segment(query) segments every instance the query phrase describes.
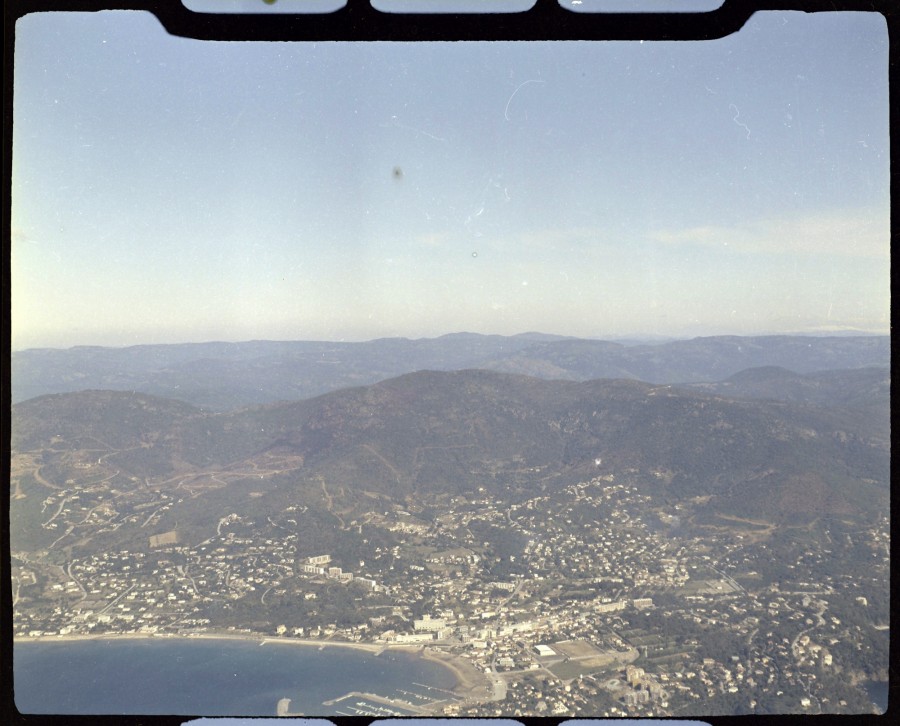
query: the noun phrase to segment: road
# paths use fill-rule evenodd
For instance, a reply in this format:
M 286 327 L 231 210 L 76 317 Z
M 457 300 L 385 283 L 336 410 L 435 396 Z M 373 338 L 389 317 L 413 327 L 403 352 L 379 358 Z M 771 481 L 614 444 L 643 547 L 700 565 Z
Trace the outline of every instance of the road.
M 711 569 L 720 575 L 724 581 L 732 587 L 738 590 L 743 594 L 747 594 L 746 590 L 738 583 L 731 577 L 722 571 L 713 566 L 710 566 L 710 570 Z
M 67 565 L 66 569 L 66 573 L 71 580 L 75 582 L 75 583 L 81 591 L 83 599 L 87 598 L 88 594 L 87 591 L 77 577 L 74 576 L 72 572 L 72 562 L 70 561 Z
M 183 566 L 179 565 L 175 567 L 180 575 L 190 580 L 192 587 L 196 596 L 201 596 L 194 579 L 188 571 L 188 565 Z
M 101 610 L 100 610 L 98 614 L 103 614 L 112 607 L 120 600 L 126 595 L 138 586 L 137 582 L 116 597 Z
M 819 622 L 799 632 L 794 638 L 790 645 L 792 654 L 797 658 L 797 644 L 800 638 L 806 633 L 818 627 L 823 627 L 826 623 L 823 614 L 827 606 L 823 601 L 816 601 L 819 607 L 819 609 L 815 616 Z
M 57 510 L 51 517 L 47 522 L 42 523 L 41 527 L 46 528 L 53 522 L 62 511 L 65 505 L 69 501 L 69 497 L 64 497 L 60 502 Z

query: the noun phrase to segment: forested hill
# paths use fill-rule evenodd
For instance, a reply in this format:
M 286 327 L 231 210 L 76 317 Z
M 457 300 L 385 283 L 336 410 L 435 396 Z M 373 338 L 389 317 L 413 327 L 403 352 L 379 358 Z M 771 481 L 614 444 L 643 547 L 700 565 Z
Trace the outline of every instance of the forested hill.
M 481 487 L 501 493 L 528 493 L 605 473 L 632 473 L 657 493 L 673 501 L 706 496 L 717 511 L 800 519 L 825 515 L 866 516 L 887 506 L 890 450 L 887 415 L 874 417 L 869 410 L 727 397 L 630 380 L 554 381 L 480 370 L 454 372 L 421 371 L 368 386 L 341 390 L 303 401 L 215 414 L 141 394 L 103 391 L 41 397 L 13 406 L 13 453 L 52 462 L 81 460 L 73 453 L 84 449 L 118 472 L 115 476 L 153 483 L 183 476 L 220 480 L 224 472 L 263 471 L 273 459 L 293 462 L 291 472 L 280 479 L 282 488 L 302 490 L 326 479 L 346 489 L 376 492 L 397 500 L 420 494 L 451 494 Z

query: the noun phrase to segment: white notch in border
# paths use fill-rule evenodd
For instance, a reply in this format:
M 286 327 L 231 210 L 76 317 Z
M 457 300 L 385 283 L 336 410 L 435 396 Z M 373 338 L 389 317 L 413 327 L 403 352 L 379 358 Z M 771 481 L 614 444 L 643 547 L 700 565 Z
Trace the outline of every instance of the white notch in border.
M 560 6 L 567 10 L 582 13 L 669 13 L 678 14 L 707 12 L 719 9 L 724 5 L 725 0 L 557 0 Z
M 192 12 L 208 14 L 326 14 L 342 9 L 346 4 L 347 0 L 181 0 L 182 5 Z
M 397 14 L 408 13 L 448 14 L 486 14 L 517 13 L 529 10 L 535 5 L 536 0 L 370 0 L 372 7 L 381 12 Z

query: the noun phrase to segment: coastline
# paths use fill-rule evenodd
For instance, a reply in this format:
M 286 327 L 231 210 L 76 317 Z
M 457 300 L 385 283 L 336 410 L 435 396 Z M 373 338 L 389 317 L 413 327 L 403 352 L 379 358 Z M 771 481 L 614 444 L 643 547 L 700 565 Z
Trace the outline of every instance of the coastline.
M 385 651 L 404 652 L 442 666 L 452 674 L 456 682 L 451 690 L 468 701 L 490 701 L 491 688 L 489 679 L 472 664 L 461 657 L 425 646 L 369 643 L 299 638 L 246 633 L 113 633 L 98 634 L 44 635 L 33 637 L 14 636 L 13 643 L 55 643 L 112 640 L 147 640 L 156 641 L 177 640 L 181 641 L 198 640 L 223 640 L 253 642 L 259 645 L 282 644 L 298 647 L 313 647 L 320 649 L 331 647 L 350 649 L 377 655 Z
M 425 647 L 418 651 L 421 657 L 432 662 L 439 663 L 452 672 L 457 682 L 452 690 L 459 695 L 470 701 L 490 701 L 493 690 L 492 683 L 488 677 L 476 668 L 473 664 L 461 657 L 438 650 Z
M 253 642 L 258 644 L 281 643 L 303 646 L 327 647 L 331 646 L 357 649 L 362 651 L 377 652 L 392 646 L 367 643 L 358 643 L 343 641 L 329 641 L 314 639 L 305 639 L 245 633 L 187 633 L 183 634 L 165 633 L 121 633 L 111 632 L 99 634 L 49 635 L 33 637 L 14 636 L 13 643 L 40 642 L 68 642 L 98 640 L 195 640 L 201 639 L 212 640 L 229 640 Z

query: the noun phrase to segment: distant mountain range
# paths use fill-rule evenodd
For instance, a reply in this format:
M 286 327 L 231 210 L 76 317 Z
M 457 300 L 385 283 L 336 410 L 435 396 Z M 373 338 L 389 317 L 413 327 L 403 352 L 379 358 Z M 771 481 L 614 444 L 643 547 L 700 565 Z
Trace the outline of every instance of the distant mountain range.
M 890 380 L 889 369 L 884 367 L 861 368 L 850 370 L 830 370 L 804 374 L 799 374 L 778 366 L 764 366 L 744 370 L 720 382 L 685 384 L 688 389 L 732 397 L 770 399 L 832 407 L 837 406 L 876 409 L 880 415 L 887 415 L 890 401 Z
M 602 378 L 630 379 L 660 384 L 718 383 L 749 368 L 776 366 L 798 375 L 837 369 L 887 368 L 890 364 L 890 340 L 889 336 L 815 337 L 808 336 L 708 337 L 651 344 L 627 344 L 533 333 L 511 336 L 459 333 L 428 339 L 391 338 L 358 343 L 301 341 L 293 342 L 264 341 L 136 346 L 124 348 L 82 347 L 67 349 L 32 349 L 12 353 L 12 402 L 20 402 L 39 395 L 94 389 L 133 391 L 180 400 L 209 410 L 226 411 L 252 405 L 304 399 L 351 386 L 365 385 L 419 370 L 483 369 L 549 379 L 584 381 Z M 757 374 L 768 378 L 764 386 L 740 380 L 719 384 L 726 387 L 710 389 L 733 395 L 766 396 L 765 387 L 780 386 L 783 394 L 786 381 L 776 382 L 770 374 Z M 826 380 L 816 378 L 793 386 L 830 387 Z

